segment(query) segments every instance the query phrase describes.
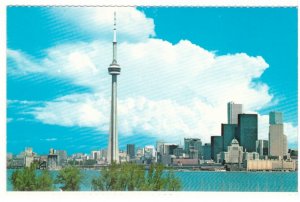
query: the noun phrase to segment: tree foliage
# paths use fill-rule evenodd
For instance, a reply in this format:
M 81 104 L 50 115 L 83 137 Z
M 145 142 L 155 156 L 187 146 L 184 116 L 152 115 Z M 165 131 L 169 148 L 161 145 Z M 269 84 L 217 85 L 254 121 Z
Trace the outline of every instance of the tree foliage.
M 77 168 L 72 166 L 68 166 L 59 171 L 59 172 L 57 176 L 56 183 L 62 184 L 62 186 L 60 188 L 64 191 L 78 191 L 80 188 L 80 183 L 82 180 L 83 176 L 81 173 L 80 169 Z
M 39 175 L 35 172 L 36 168 L 36 164 L 31 164 L 31 166 L 29 167 L 25 167 L 25 168 L 21 170 L 17 170 L 13 172 L 11 177 L 10 179 L 12 183 L 13 187 L 13 190 L 18 191 L 49 191 L 53 190 L 53 180 L 51 176 L 48 171 L 42 171 Z
M 131 163 L 126 163 L 120 164 L 112 163 L 109 167 L 102 170 L 99 178 L 93 179 L 92 184 L 94 190 L 113 191 L 126 191 L 124 190 L 133 191 L 155 191 L 166 190 L 171 191 L 180 190 L 180 181 L 175 177 L 174 173 L 169 171 L 165 174 L 163 173 L 164 169 L 163 165 L 159 164 L 151 164 L 147 173 L 144 166 Z

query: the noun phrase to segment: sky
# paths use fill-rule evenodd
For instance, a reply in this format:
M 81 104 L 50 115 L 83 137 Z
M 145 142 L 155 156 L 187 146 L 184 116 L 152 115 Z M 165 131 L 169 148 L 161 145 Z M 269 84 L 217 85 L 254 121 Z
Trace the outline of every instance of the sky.
M 273 111 L 282 111 L 284 118 L 284 131 L 288 138 L 289 148 L 297 148 L 297 110 L 297 8 L 245 8 L 137 7 L 116 8 L 96 7 L 7 7 L 7 152 L 19 153 L 26 147 L 33 147 L 34 152 L 47 154 L 50 148 L 67 150 L 69 154 L 80 152 L 85 153 L 107 147 L 108 139 L 111 78 L 108 74 L 107 69 L 112 60 L 112 46 L 113 12 L 117 11 L 118 62 L 121 67 L 121 74 L 118 78 L 118 117 L 119 145 L 121 149 L 125 149 L 127 144 L 132 143 L 139 147 L 155 144 L 157 140 L 182 144 L 184 136 L 200 138 L 204 144 L 210 141 L 210 135 L 221 135 L 221 123 L 227 123 L 226 104 L 230 101 L 243 104 L 244 113 L 258 113 L 258 139 L 268 139 L 268 112 Z

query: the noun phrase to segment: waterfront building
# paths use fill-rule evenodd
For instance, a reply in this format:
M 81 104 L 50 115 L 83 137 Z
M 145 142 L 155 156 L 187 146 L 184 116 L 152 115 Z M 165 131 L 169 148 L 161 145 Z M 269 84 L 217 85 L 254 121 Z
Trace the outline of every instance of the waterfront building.
M 269 123 L 270 125 L 279 124 L 283 124 L 283 116 L 282 112 L 279 112 L 273 111 L 269 113 Z
M 290 149 L 288 151 L 289 155 L 290 153 L 290 158 L 293 159 L 298 159 L 298 150 Z
M 223 137 L 221 136 L 211 136 L 211 160 L 212 158 L 215 162 L 219 162 L 218 161 L 217 155 L 221 153 L 223 150 Z
M 221 124 L 221 134 L 223 137 L 223 145 L 224 151 L 227 151 L 227 147 L 230 146 L 233 139 L 237 139 L 237 126 L 239 125 L 235 124 Z
M 58 168 L 58 156 L 59 155 L 55 154 L 55 150 L 54 149 L 50 149 L 49 154 L 47 160 L 47 168 L 50 170 L 54 170 Z
M 268 155 L 268 147 L 269 143 L 268 140 L 257 140 L 256 143 L 256 152 L 259 154 L 260 158 L 265 158 L 263 157 Z
M 34 150 L 30 147 L 26 147 L 24 153 L 24 163 L 25 167 L 30 167 L 31 163 L 33 163 L 35 154 L 33 151 Z
M 202 146 L 203 156 L 203 160 L 211 160 L 212 159 L 211 156 L 211 144 L 210 143 L 206 143 Z
M 173 156 L 174 159 L 174 156 L 173 155 L 162 155 L 160 157 L 160 163 L 166 166 L 167 166 L 171 165 L 172 161 L 172 156 Z
M 184 138 L 184 147 L 185 153 L 190 157 L 188 158 L 197 159 L 202 159 L 202 144 L 201 139 L 197 138 Z
M 135 145 L 133 144 L 127 144 L 127 154 L 131 160 L 132 159 L 135 158 Z
M 296 169 L 296 161 L 294 160 L 282 160 L 284 159 L 276 160 L 261 160 L 257 159 L 255 160 L 247 160 L 244 165 L 247 171 L 288 171 L 295 171 Z
M 259 159 L 259 154 L 256 152 L 244 152 L 243 159 L 243 161 L 251 160 L 255 160 Z
M 100 159 L 101 151 L 91 151 L 90 159 L 96 160 Z
M 227 110 L 228 124 L 237 124 L 238 122 L 238 114 L 242 114 L 242 104 L 235 104 L 234 102 L 230 102 L 228 103 L 227 104 Z
M 228 164 L 238 164 L 242 163 L 243 159 L 243 147 L 239 145 L 239 142 L 235 139 L 234 138 L 231 142 L 231 145 L 227 147 L 227 151 L 225 152 L 221 152 L 220 155 L 220 162 Z
M 111 107 L 110 128 L 109 140 L 108 149 L 108 158 L 107 156 L 108 163 L 110 163 L 114 162 L 118 163 L 119 159 L 118 135 L 117 126 L 117 77 L 120 73 L 121 69 L 118 63 L 117 62 L 117 48 L 116 27 L 116 13 L 114 13 L 114 26 L 113 35 L 114 33 L 113 40 L 113 60 L 108 69 L 109 74 L 112 75 L 112 79 L 111 100 Z
M 244 151 L 251 152 L 255 152 L 256 150 L 256 142 L 258 138 L 258 119 L 257 114 L 239 114 L 238 117 L 238 140 L 241 146 L 243 146 L 244 150 Z
M 128 158 L 127 152 L 123 151 L 120 150 L 119 153 L 119 162 L 123 163 L 121 162 L 127 162 L 128 160 L 127 156 Z
M 175 158 L 177 159 L 173 159 L 172 164 L 178 166 L 195 166 L 199 165 L 199 159 L 193 159 L 179 158 L 181 159 Z
M 105 149 L 101 149 L 100 152 L 100 160 L 105 161 L 107 160 L 107 150 Z

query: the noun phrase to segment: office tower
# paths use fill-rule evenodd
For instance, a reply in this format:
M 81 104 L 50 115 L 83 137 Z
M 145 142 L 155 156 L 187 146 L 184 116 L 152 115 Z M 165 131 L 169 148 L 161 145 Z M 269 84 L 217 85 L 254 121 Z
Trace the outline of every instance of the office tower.
M 279 124 L 283 124 L 283 116 L 282 112 L 277 112 L 273 111 L 269 113 L 269 123 L 270 125 Z
M 202 144 L 201 139 L 197 138 L 184 138 L 184 147 L 185 153 L 189 155 L 189 158 L 196 159 L 194 158 L 201 159 L 202 159 Z
M 156 142 L 156 150 L 158 153 L 162 153 L 163 149 L 163 147 L 164 141 L 160 140 Z
M 163 143 L 160 147 L 160 154 L 165 155 L 173 155 L 174 153 L 174 149 L 178 148 L 179 146 L 178 144 L 168 143 Z
M 211 159 L 213 159 L 216 163 L 217 161 L 217 155 L 220 154 L 223 150 L 223 137 L 221 136 L 211 136 Z
M 203 156 L 203 160 L 211 160 L 212 159 L 211 156 L 211 144 L 210 143 L 206 143 L 202 146 Z
M 285 134 L 284 136 L 284 126 L 281 112 L 274 112 L 274 111 L 269 113 L 269 124 L 270 122 L 269 129 L 269 154 L 270 156 L 279 157 L 279 156 L 282 157 L 286 155 L 287 155 L 288 151 L 287 150 L 287 138 Z
M 221 127 L 221 134 L 223 137 L 223 145 L 224 151 L 227 151 L 227 147 L 231 145 L 232 140 L 236 138 L 237 140 L 237 124 L 222 124 Z
M 135 158 L 135 145 L 133 144 L 127 144 L 127 155 L 131 158 L 129 159 Z
M 239 114 L 238 117 L 238 140 L 241 146 L 243 146 L 244 150 L 244 151 L 251 152 L 255 152 L 256 150 L 256 142 L 258 138 L 258 121 L 257 114 Z
M 227 105 L 227 110 L 228 124 L 237 124 L 238 122 L 238 114 L 242 114 L 242 104 L 236 104 L 233 102 L 229 102 Z
M 257 140 L 256 143 L 256 151 L 259 155 L 260 157 L 267 156 L 268 154 L 268 149 L 269 145 L 268 147 L 269 143 L 268 140 Z
M 173 150 L 173 154 L 177 157 L 179 157 L 183 156 L 184 151 L 183 148 L 179 147 L 178 147 Z
M 116 13 L 114 13 L 114 29 L 113 34 L 114 32 L 113 43 L 113 60 L 108 69 L 109 74 L 112 75 L 112 81 L 111 102 L 111 110 L 110 127 L 110 131 L 108 149 L 108 159 L 107 157 L 108 163 L 110 163 L 114 162 L 118 163 L 119 161 L 119 153 L 118 142 L 117 121 L 117 75 L 119 75 L 121 70 L 120 66 L 117 62 L 117 49 L 116 28 Z

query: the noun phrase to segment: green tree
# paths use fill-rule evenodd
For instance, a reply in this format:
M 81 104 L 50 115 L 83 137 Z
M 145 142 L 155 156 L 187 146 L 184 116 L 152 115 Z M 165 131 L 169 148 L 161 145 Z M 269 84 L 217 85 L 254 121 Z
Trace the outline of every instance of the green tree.
M 72 166 L 68 166 L 59 171 L 56 181 L 56 183 L 62 184 L 62 186 L 60 188 L 64 191 L 78 191 L 80 188 L 80 183 L 82 180 L 83 176 L 78 168 Z
M 181 184 L 179 180 L 175 177 L 174 172 L 173 170 L 170 170 L 167 175 L 166 180 L 165 178 L 166 182 L 165 184 L 164 182 L 164 189 L 170 191 L 177 191 L 181 189 Z
M 37 177 L 37 190 L 42 191 L 50 191 L 54 190 L 53 185 L 54 182 L 53 179 L 50 174 L 48 170 L 43 170 L 41 174 Z
M 93 190 L 116 191 L 128 190 L 129 191 L 144 191 L 173 190 L 180 190 L 180 181 L 175 177 L 174 173 L 168 173 L 166 177 L 164 177 L 164 169 L 163 165 L 157 164 L 151 164 L 148 172 L 145 171 L 145 167 L 143 165 L 139 165 L 132 163 L 124 163 L 120 164 L 112 163 L 111 165 L 101 171 L 100 177 L 92 180 L 92 184 Z
M 11 177 L 10 179 L 13 186 L 13 190 L 18 191 L 48 191 L 53 190 L 53 182 L 52 178 L 48 172 L 49 171 L 43 171 L 42 174 L 38 175 L 36 173 L 36 164 L 32 163 L 30 167 L 25 167 L 25 168 L 21 170 L 17 170 L 13 172 Z

